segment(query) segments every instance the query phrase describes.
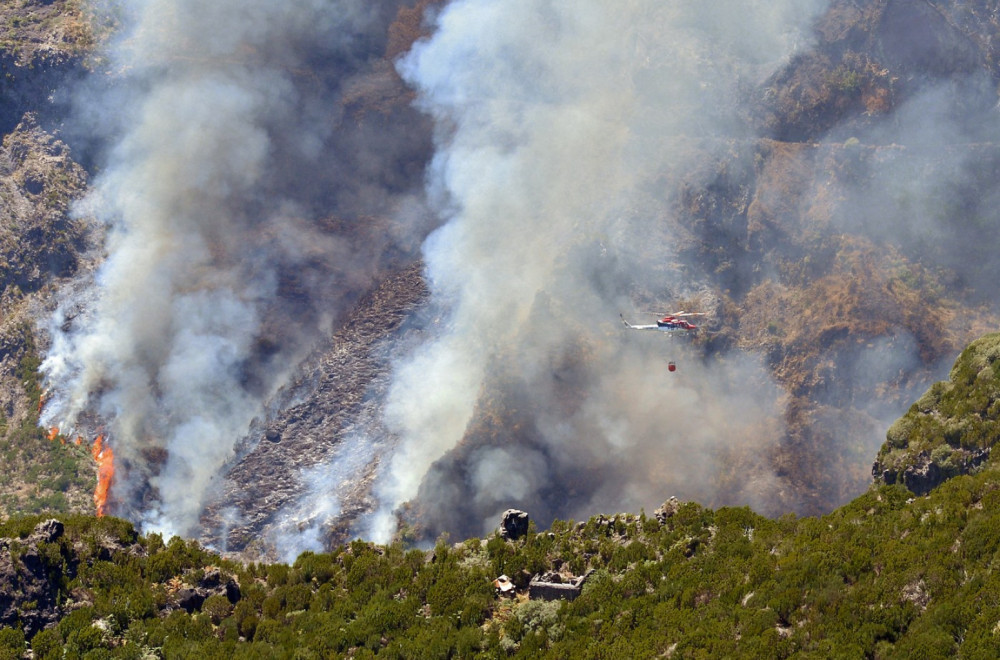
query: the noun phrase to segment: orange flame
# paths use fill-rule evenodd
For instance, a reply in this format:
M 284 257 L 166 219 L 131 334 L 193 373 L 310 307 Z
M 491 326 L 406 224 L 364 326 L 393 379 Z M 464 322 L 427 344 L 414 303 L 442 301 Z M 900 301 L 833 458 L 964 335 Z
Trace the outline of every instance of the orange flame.
M 98 467 L 98 481 L 94 496 L 97 517 L 101 517 L 106 514 L 108 493 L 114 473 L 113 452 L 111 446 L 104 443 L 103 436 L 98 435 L 91 448 L 91 453 Z
M 52 427 L 48 434 L 48 438 L 50 441 L 54 441 L 58 438 L 59 434 L 59 427 Z

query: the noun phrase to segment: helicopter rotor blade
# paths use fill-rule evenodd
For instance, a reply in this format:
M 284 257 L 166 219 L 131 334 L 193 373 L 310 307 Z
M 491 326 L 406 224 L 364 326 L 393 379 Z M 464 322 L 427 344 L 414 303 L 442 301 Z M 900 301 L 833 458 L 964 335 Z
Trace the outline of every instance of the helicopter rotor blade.
M 688 312 L 682 310 L 682 311 L 671 313 L 666 313 L 658 311 L 644 311 L 642 314 L 654 315 L 658 317 L 668 317 L 666 316 L 674 317 L 697 316 L 707 316 L 709 313 L 695 312 Z

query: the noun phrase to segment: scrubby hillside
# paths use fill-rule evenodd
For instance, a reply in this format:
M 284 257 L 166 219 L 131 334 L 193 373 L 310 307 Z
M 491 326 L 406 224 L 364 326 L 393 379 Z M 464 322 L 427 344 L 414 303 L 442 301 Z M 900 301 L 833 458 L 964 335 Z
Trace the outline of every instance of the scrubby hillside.
M 0 152 L 0 280 L 5 284 L 0 298 L 0 448 L 5 470 L 0 480 L 0 517 L 39 510 L 89 512 L 93 510 L 92 493 L 96 481 L 88 448 L 65 443 L 65 438 L 49 439 L 49 432 L 37 426 L 43 395 L 38 369 L 41 357 L 35 324 L 37 317 L 53 304 L 54 285 L 82 271 L 92 232 L 83 221 L 69 217 L 70 202 L 82 194 L 87 178 L 82 168 L 71 159 L 67 145 L 40 128 L 34 115 L 28 113 L 13 131 L 4 136 Z
M 1000 469 L 994 461 L 980 460 L 973 475 L 954 476 L 919 498 L 900 484 L 878 484 L 847 505 L 821 517 L 767 519 L 746 508 L 709 509 L 671 498 L 653 513 L 596 516 L 584 522 L 556 521 L 548 531 L 515 532 L 512 525 L 485 538 L 453 543 L 443 536 L 433 548 L 410 548 L 405 533 L 389 547 L 356 541 L 321 554 L 305 552 L 291 564 L 234 563 L 176 537 L 167 543 L 157 534 L 139 536 L 127 522 L 115 519 L 22 517 L 0 527 L 0 656 L 18 658 L 30 647 L 36 658 L 79 657 L 299 657 L 303 656 L 420 658 L 477 657 L 758 657 L 993 658 L 1000 610 L 993 550 L 1000 530 Z M 937 456 L 939 446 L 989 450 L 998 436 L 979 427 L 1000 390 L 996 334 L 970 345 L 955 365 L 950 382 L 936 385 L 891 429 L 882 460 L 902 471 L 901 437 L 912 450 Z M 508 575 L 515 589 L 501 596 L 493 580 Z M 935 425 L 916 432 L 913 416 L 933 416 Z M 538 588 L 530 583 L 537 578 L 563 587 Z M 585 576 L 579 592 L 566 586 Z

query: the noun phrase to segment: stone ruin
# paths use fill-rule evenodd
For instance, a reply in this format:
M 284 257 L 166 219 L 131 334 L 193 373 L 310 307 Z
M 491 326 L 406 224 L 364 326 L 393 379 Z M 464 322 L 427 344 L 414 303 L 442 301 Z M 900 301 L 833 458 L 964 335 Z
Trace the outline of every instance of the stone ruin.
M 593 571 L 589 569 L 584 575 L 566 580 L 559 573 L 549 572 L 537 575 L 529 581 L 529 599 L 550 601 L 555 600 L 574 600 L 581 593 L 583 584 Z

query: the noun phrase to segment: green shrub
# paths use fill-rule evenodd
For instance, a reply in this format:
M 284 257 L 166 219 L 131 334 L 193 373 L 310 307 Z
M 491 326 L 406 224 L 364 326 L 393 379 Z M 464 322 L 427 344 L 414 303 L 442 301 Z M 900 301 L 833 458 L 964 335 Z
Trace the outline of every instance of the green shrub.
M 0 628 L 0 658 L 6 658 L 19 659 L 26 649 L 26 645 L 24 633 L 20 629 L 14 628 Z
M 48 660 L 51 658 L 58 658 L 62 657 L 63 640 L 56 629 L 47 629 L 39 632 L 31 639 L 31 649 L 36 659 L 41 660 Z
M 230 616 L 233 610 L 233 606 L 225 595 L 217 594 L 208 597 L 202 605 L 201 611 L 210 618 L 213 623 L 217 625 L 223 620 Z

